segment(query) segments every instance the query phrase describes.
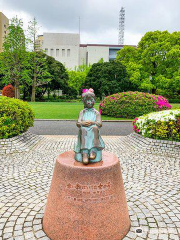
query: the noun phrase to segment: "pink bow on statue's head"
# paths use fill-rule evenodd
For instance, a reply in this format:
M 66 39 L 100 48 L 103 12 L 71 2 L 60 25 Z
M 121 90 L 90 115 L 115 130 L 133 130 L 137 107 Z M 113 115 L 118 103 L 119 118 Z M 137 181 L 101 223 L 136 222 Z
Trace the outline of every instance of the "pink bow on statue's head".
M 94 90 L 91 88 L 87 91 L 90 92 L 94 93 Z
M 83 93 L 90 92 L 94 93 L 94 91 L 91 87 L 90 89 L 83 89 L 82 93 L 83 91 Z

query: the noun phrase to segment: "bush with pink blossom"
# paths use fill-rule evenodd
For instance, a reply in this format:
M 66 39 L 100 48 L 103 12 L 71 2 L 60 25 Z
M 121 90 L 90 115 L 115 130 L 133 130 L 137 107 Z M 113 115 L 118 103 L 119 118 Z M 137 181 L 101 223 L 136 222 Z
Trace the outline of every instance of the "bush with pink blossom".
M 167 99 L 162 96 L 141 92 L 134 92 L 130 91 L 128 92 L 124 92 L 118 93 L 105 97 L 103 101 L 99 104 L 99 110 L 102 115 L 105 115 L 120 118 L 134 118 L 151 112 L 155 112 L 163 110 L 171 109 L 172 107 L 169 103 Z

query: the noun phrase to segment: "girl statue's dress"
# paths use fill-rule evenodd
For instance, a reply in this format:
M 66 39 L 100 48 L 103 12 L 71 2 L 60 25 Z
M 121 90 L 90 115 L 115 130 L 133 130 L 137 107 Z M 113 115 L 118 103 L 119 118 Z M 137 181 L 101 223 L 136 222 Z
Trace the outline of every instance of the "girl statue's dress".
M 102 150 L 103 150 L 105 146 L 103 141 L 100 135 L 100 128 L 102 125 L 101 116 L 99 112 L 95 109 L 92 107 L 86 107 L 85 109 L 80 112 L 79 117 L 77 122 L 77 126 L 79 127 L 78 139 L 76 144 L 75 145 L 74 149 L 75 153 L 75 158 L 76 160 L 84 163 L 83 160 L 83 154 L 87 155 L 89 159 L 89 162 L 97 162 L 102 160 Z M 82 124 L 85 122 L 90 120 L 91 124 L 92 125 L 86 126 Z M 89 94 L 92 98 L 92 94 L 90 94 L 86 93 L 85 96 L 88 102 L 88 96 Z M 94 154 L 94 157 L 91 157 L 92 153 Z M 90 105 L 93 107 L 94 103 Z M 83 101 L 86 103 L 86 100 Z

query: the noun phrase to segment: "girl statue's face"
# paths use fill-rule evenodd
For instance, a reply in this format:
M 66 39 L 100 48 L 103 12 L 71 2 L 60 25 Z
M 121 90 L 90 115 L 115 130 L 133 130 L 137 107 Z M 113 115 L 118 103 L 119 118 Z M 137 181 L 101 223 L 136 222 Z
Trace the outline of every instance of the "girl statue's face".
M 95 102 L 94 98 L 90 97 L 86 97 L 84 101 L 84 104 L 85 108 L 92 108 L 93 107 Z

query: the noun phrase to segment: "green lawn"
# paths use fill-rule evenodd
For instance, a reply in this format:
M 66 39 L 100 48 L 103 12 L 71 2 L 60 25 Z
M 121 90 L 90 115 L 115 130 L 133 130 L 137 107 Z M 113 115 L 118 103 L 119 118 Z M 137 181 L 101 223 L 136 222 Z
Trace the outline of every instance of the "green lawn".
M 180 106 L 180 103 L 175 103 L 177 104 L 169 104 L 172 105 L 173 109 L 177 109 L 178 108 L 179 110 Z
M 32 102 L 34 103 L 29 102 L 30 105 L 33 109 L 35 113 L 35 118 L 38 119 L 73 119 L 77 120 L 80 110 L 84 109 L 83 108 L 83 104 L 82 103 L 64 102 Z M 117 118 L 102 116 L 102 120 L 126 120 L 128 119 L 118 118 Z M 171 104 L 173 106 L 173 110 L 175 108 L 180 108 L 180 104 Z M 97 104 L 96 102 L 95 107 L 98 111 L 98 103 Z
M 82 103 L 66 102 L 32 102 L 34 103 L 29 102 L 30 106 L 31 106 L 35 113 L 35 118 L 38 119 L 72 119 L 77 120 L 80 110 L 84 109 L 83 108 L 83 104 Z M 117 118 L 102 116 L 102 120 L 128 120 L 124 118 Z M 99 104 L 97 103 L 96 102 L 95 107 L 98 111 L 98 108 Z

